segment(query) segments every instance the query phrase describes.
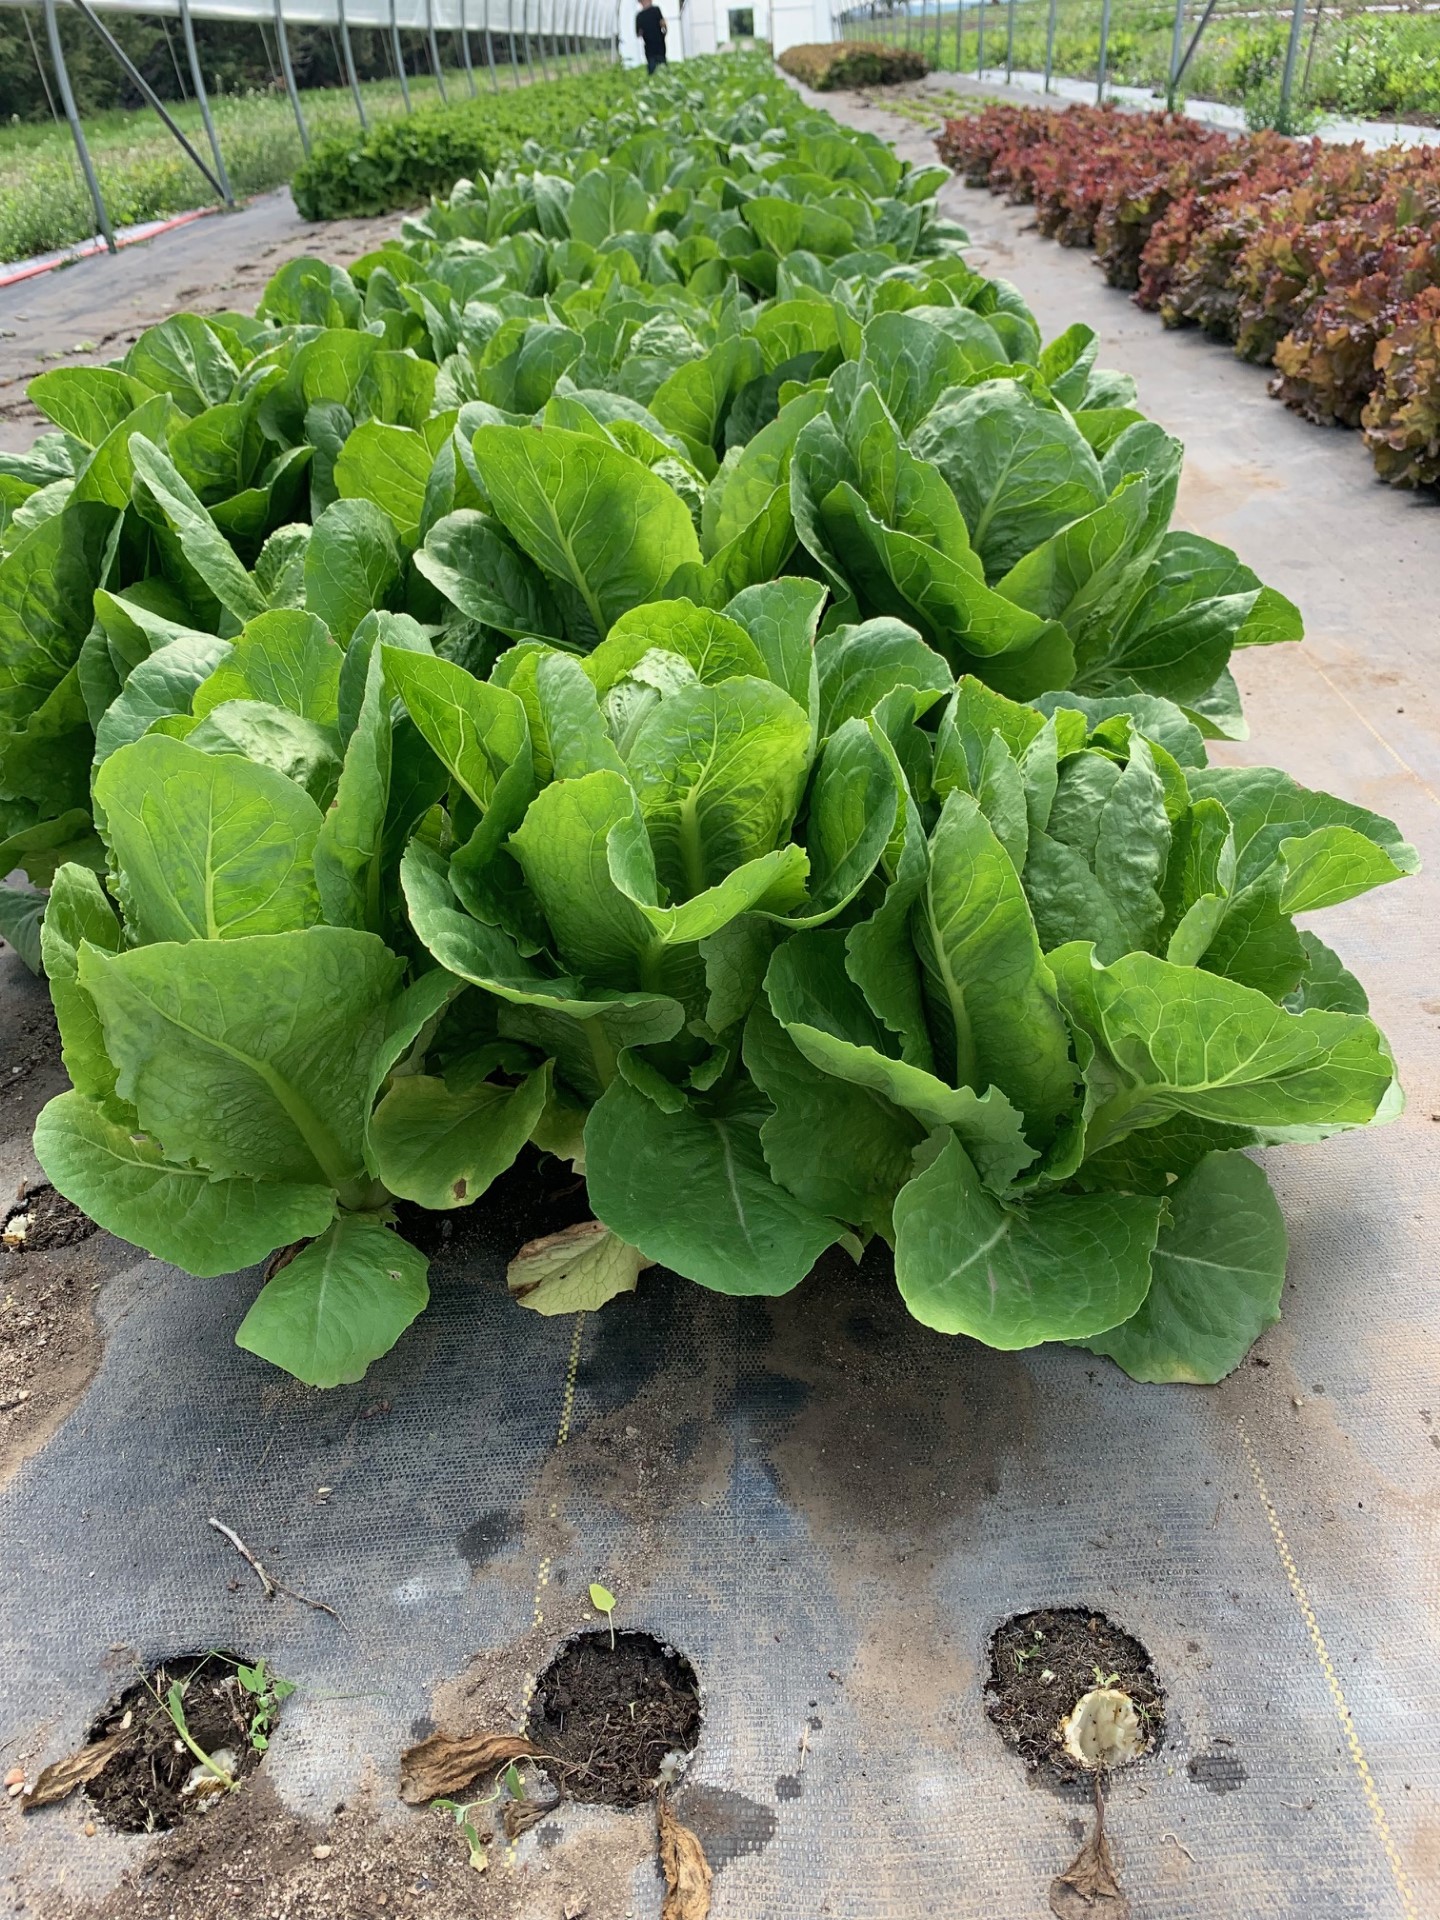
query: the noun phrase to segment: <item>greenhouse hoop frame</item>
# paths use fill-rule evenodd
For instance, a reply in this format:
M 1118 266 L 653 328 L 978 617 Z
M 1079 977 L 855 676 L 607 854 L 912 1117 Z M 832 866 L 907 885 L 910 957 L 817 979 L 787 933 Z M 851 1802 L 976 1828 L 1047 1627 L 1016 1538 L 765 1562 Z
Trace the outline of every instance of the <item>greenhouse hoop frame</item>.
M 520 0 L 505 0 L 504 19 L 495 18 L 497 0 L 482 0 L 478 26 L 466 16 L 474 0 L 287 0 L 143 0 L 70 0 L 227 210 L 237 205 L 204 81 L 194 30 L 194 18 L 274 26 L 285 90 L 294 114 L 303 153 L 308 159 L 312 144 L 290 53 L 287 25 L 327 25 L 338 31 L 343 71 L 362 132 L 369 125 L 354 59 L 350 28 L 358 26 L 386 32 L 406 114 L 414 112 L 400 36 L 402 29 L 422 33 L 441 105 L 449 104 L 439 41 L 441 32 L 458 35 L 463 76 L 471 98 L 479 94 L 470 42 L 471 30 L 483 34 L 485 63 L 492 91 L 500 89 L 493 34 L 505 34 L 518 85 L 520 65 L 532 77 L 552 78 L 545 39 L 556 59 L 618 63 L 623 0 L 616 0 L 613 22 L 604 0 L 532 0 Z M 101 18 L 104 13 L 178 16 L 184 38 L 190 79 L 211 156 L 208 163 Z M 110 253 L 117 252 L 116 236 L 85 135 L 63 51 L 59 27 L 60 0 L 39 0 L 59 95 L 94 211 L 97 229 Z M 3 5 L 29 5 L 33 0 L 0 0 Z

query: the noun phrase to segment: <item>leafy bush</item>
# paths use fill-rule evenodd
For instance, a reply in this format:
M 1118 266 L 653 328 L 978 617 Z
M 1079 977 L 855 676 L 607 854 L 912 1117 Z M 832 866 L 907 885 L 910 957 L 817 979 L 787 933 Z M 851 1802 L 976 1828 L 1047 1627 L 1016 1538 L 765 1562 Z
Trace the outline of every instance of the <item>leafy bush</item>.
M 1375 361 L 1379 382 L 1362 414 L 1366 440 L 1381 476 L 1399 485 L 1440 484 L 1440 288 L 1432 284 L 1399 310 L 1390 331 L 1376 344 Z
M 1413 486 L 1436 478 L 1428 446 L 1435 401 L 1417 387 L 1432 367 L 1420 297 L 1440 284 L 1440 156 L 1432 149 L 1389 148 L 1378 153 L 1261 133 L 1235 141 L 1161 116 L 1130 116 L 1080 107 L 1059 113 L 996 106 L 946 127 L 941 154 L 970 181 L 1036 204 L 1038 227 L 1070 244 L 1094 244 L 1110 283 L 1135 289 L 1138 304 L 1159 311 L 1168 326 L 1192 323 L 1232 343 L 1242 357 L 1277 366 L 1271 391 L 1315 422 L 1357 426 L 1390 365 L 1400 386 L 1377 409 L 1368 442 L 1383 476 Z M 1394 356 L 1381 351 L 1402 316 L 1410 330 Z
M 1346 20 L 1339 44 L 1330 53 L 1326 64 L 1326 101 L 1346 113 L 1364 117 L 1433 115 L 1440 112 L 1440 72 L 1437 67 L 1433 22 L 1423 18 L 1363 16 Z
M 398 207 L 414 206 L 452 185 L 456 179 L 492 170 L 499 156 L 478 115 L 455 108 L 431 108 L 415 116 L 382 122 L 367 131 L 335 136 L 317 144 L 292 177 L 292 193 L 301 216 L 310 220 L 334 219 L 350 215 L 376 215 Z
M 931 69 L 921 53 L 903 47 L 857 40 L 792 46 L 779 56 L 778 64 L 785 71 L 818 91 L 903 83 L 921 78 Z
M 437 193 L 448 192 L 456 180 L 491 171 L 501 159 L 511 159 L 527 139 L 549 142 L 559 139 L 579 120 L 621 104 L 633 90 L 634 75 L 608 66 L 597 73 L 554 80 L 546 84 L 425 109 L 415 115 L 379 121 L 364 132 L 357 127 L 319 141 L 291 178 L 292 195 L 303 218 L 314 220 L 377 214 L 418 205 Z
M 458 187 L 348 273 L 312 258 L 282 268 L 253 315 L 173 316 L 110 367 L 55 369 L 30 388 L 57 430 L 0 464 L 0 865 L 51 891 L 0 891 L 0 925 L 48 973 L 71 1087 L 40 1115 L 35 1150 L 54 1184 L 105 1226 L 202 1277 L 274 1256 L 237 1339 L 313 1385 L 358 1379 L 426 1304 L 426 1259 L 398 1230 L 399 1207 L 470 1207 L 529 1144 L 582 1172 L 595 1218 L 519 1252 L 510 1285 L 537 1312 L 599 1307 L 656 1262 L 721 1293 L 780 1294 L 828 1249 L 885 1241 L 912 1313 L 1002 1348 L 1078 1340 L 1144 1379 L 1217 1380 L 1279 1310 L 1285 1230 L 1261 1169 L 1241 1150 L 1372 1123 L 1398 1108 L 1391 1056 L 1341 961 L 1297 918 L 1414 870 L 1414 853 L 1386 820 L 1266 770 L 1208 768 L 1205 741 L 1241 733 L 1232 650 L 1299 638 L 1299 613 L 1218 544 L 1169 529 L 1182 457 L 1078 325 L 1047 344 L 1015 289 L 972 271 L 932 201 L 942 177 L 808 110 L 764 62 L 730 60 L 660 75 L 624 108 Z

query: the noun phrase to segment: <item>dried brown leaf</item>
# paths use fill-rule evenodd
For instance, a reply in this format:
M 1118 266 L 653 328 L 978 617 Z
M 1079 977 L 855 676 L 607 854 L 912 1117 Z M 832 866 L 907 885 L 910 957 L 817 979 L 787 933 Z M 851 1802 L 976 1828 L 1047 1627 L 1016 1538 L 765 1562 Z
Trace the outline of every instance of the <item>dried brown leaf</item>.
M 597 1310 L 613 1297 L 636 1288 L 639 1273 L 654 1264 L 598 1221 L 588 1220 L 522 1245 L 507 1267 L 507 1284 L 513 1297 L 531 1309 L 550 1316 Z
M 538 1751 L 523 1735 L 490 1732 L 457 1737 L 438 1732 L 402 1754 L 400 1765 L 400 1794 L 406 1804 L 423 1805 L 436 1798 L 462 1791 L 483 1775 L 492 1774 L 513 1760 L 532 1756 Z
M 712 1874 L 699 1839 L 679 1821 L 671 1809 L 667 1793 L 662 1790 L 657 1801 L 657 1816 L 659 1861 L 665 1885 L 661 1920 L 707 1920 L 710 1911 Z
M 546 1799 L 510 1801 L 505 1807 L 502 1818 L 506 1838 L 513 1841 L 558 1808 L 561 1803 L 561 1796 L 557 1795 Z
M 128 1729 L 120 1729 L 103 1739 L 88 1744 L 42 1770 L 31 1793 L 23 1800 L 23 1810 L 28 1813 L 40 1807 L 62 1801 L 77 1787 L 96 1777 L 116 1756 L 132 1744 L 132 1735 Z
M 1065 1873 L 1052 1882 L 1049 1892 L 1049 1905 L 1057 1920 L 1130 1920 L 1131 1906 L 1118 1881 L 1105 1830 L 1104 1805 L 1098 1774 L 1095 1783 L 1096 1819 L 1094 1829 Z

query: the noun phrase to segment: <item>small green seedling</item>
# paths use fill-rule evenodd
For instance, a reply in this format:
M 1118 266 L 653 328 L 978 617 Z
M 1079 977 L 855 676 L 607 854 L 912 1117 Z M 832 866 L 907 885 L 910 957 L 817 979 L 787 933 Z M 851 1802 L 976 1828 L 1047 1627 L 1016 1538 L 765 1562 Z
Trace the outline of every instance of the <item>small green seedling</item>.
M 466 1843 L 469 1853 L 469 1866 L 478 1872 L 485 1872 L 488 1867 L 488 1856 L 485 1841 L 470 1818 L 473 1807 L 486 1802 L 476 1802 L 465 1805 L 449 1799 L 438 1798 L 431 1803 L 433 1808 L 449 1812 Z
M 601 1584 L 592 1583 L 589 1588 L 589 1597 L 593 1607 L 606 1617 L 609 1626 L 612 1650 L 615 1645 L 615 1633 L 613 1619 L 613 1613 L 616 1603 L 616 1597 Z
M 502 1776 L 504 1786 L 513 1800 L 522 1801 L 526 1798 L 524 1784 L 515 1763 L 511 1760 Z
M 1117 1671 L 1107 1675 L 1103 1673 L 1100 1667 L 1097 1665 L 1092 1668 L 1096 1688 L 1106 1688 L 1118 1686 L 1120 1677 Z
M 279 1707 L 295 1690 L 295 1684 L 269 1673 L 265 1662 L 262 1658 L 253 1668 L 237 1662 L 236 1671 L 239 1684 L 253 1702 L 249 1727 L 249 1741 L 253 1750 L 262 1753 L 268 1750 L 270 1732 Z
M 227 1791 L 236 1791 L 240 1783 L 210 1756 L 204 1750 L 190 1732 L 184 1709 L 184 1683 L 178 1680 L 171 1683 L 163 1704 L 180 1738 L 195 1758 L 197 1762 L 216 1777 Z

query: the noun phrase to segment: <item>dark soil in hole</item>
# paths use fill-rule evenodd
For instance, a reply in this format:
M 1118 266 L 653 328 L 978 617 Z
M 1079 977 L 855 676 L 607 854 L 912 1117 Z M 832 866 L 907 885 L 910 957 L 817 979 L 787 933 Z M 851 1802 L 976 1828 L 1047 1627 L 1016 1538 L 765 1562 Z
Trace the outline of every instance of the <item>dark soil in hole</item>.
M 397 1207 L 397 1224 L 404 1237 L 431 1258 L 482 1236 L 510 1258 L 528 1241 L 593 1217 L 584 1181 L 567 1163 L 528 1145 L 513 1164 L 472 1205 L 447 1211 L 430 1211 L 402 1201 Z
M 237 1655 L 218 1652 L 166 1661 L 129 1689 L 93 1724 L 88 1737 L 93 1742 L 118 1731 L 129 1713 L 131 1742 L 83 1789 L 103 1819 L 123 1832 L 167 1830 L 205 1810 L 226 1791 L 182 1794 L 198 1762 L 180 1738 L 164 1703 L 173 1682 L 184 1683 L 183 1710 L 188 1731 L 209 1756 L 227 1750 L 233 1762 L 226 1771 L 241 1780 L 259 1765 L 262 1755 L 251 1745 L 250 1730 L 257 1702 L 242 1689 L 236 1676 Z
M 566 1766 L 547 1769 L 557 1786 L 575 1800 L 623 1806 L 639 1805 L 652 1795 L 666 1754 L 692 1751 L 698 1739 L 701 1719 L 698 1682 L 689 1660 L 650 1635 L 638 1632 L 617 1632 L 613 1648 L 608 1631 L 581 1634 L 566 1644 L 538 1680 L 526 1732 L 533 1742 Z
M 1064 1749 L 1057 1729 L 1082 1695 L 1100 1685 L 1114 1685 L 1131 1696 L 1155 1746 L 1162 1740 L 1165 1698 L 1145 1647 L 1103 1615 L 1081 1609 L 1047 1609 L 1015 1615 L 997 1628 L 990 1646 L 991 1670 L 985 1686 L 986 1714 L 1032 1769 L 1046 1763 L 1060 1779 L 1073 1780 L 1081 1771 Z
M 77 1244 L 97 1231 L 95 1223 L 50 1185 L 31 1189 L 22 1200 L 9 1211 L 4 1223 L 7 1250 L 23 1253 L 34 1253 Z M 23 1239 L 11 1239 L 23 1230 Z

